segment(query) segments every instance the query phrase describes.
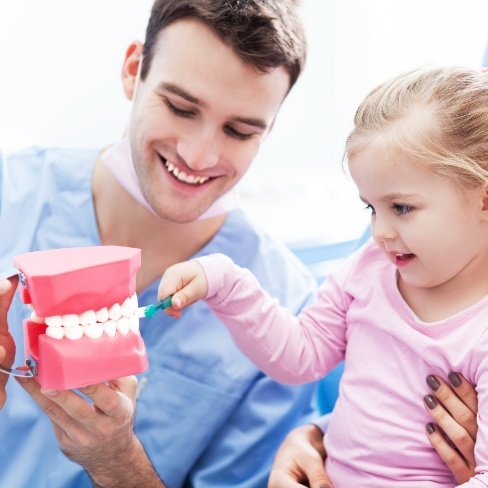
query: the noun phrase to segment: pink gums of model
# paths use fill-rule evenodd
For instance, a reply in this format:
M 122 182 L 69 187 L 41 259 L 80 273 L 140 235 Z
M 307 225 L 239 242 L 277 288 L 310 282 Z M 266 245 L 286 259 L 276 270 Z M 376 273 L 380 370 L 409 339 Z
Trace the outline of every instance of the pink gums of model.
M 141 264 L 141 253 L 139 249 L 115 246 L 94 246 L 92 247 L 67 248 L 26 253 L 15 257 L 14 262 L 20 277 L 19 289 L 22 300 L 34 310 L 30 319 L 24 320 L 24 352 L 28 364 L 33 362 L 36 366 L 36 379 L 42 387 L 50 389 L 73 389 L 145 371 L 148 365 L 145 347 L 139 331 L 139 320 L 137 316 L 136 274 Z

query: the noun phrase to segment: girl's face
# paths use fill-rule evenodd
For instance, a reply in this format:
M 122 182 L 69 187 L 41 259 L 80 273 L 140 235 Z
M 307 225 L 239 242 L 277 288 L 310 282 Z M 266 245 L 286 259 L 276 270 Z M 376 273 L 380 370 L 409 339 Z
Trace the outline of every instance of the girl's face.
M 486 197 L 485 187 L 471 190 L 464 189 L 448 178 L 436 175 L 413 162 L 408 156 L 397 153 L 393 160 L 380 144 L 372 144 L 349 160 L 350 172 L 358 188 L 360 197 L 371 211 L 372 232 L 376 242 L 391 262 L 397 266 L 400 284 L 423 288 L 438 287 L 463 275 L 464 283 L 466 273 L 479 273 L 481 265 L 486 271 L 488 263 L 488 225 L 486 215 L 488 211 L 483 209 L 483 197 Z

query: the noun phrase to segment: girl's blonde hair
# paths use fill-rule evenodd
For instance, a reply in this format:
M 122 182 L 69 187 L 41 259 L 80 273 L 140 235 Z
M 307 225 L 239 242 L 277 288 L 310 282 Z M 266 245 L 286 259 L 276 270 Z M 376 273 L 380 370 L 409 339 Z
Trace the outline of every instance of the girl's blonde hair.
M 409 156 L 412 160 L 437 174 L 451 178 L 466 187 L 472 187 L 488 183 L 488 73 L 457 66 L 446 67 L 423 67 L 409 71 L 382 84 L 371 91 L 359 107 L 354 118 L 355 127 L 347 139 L 345 153 L 345 161 L 372 143 L 379 143 L 393 157 L 400 152 Z

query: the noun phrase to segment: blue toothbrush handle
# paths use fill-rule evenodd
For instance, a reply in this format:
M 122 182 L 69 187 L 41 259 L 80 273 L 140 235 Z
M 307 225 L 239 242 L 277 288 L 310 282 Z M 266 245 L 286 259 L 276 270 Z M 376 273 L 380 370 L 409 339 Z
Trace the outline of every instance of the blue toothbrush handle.
M 161 309 L 163 310 L 171 306 L 172 296 L 172 295 L 169 296 L 163 299 L 156 305 L 151 304 L 145 307 L 142 307 L 139 309 L 140 313 L 139 317 L 144 317 L 149 318 L 154 316 L 157 311 L 157 310 Z

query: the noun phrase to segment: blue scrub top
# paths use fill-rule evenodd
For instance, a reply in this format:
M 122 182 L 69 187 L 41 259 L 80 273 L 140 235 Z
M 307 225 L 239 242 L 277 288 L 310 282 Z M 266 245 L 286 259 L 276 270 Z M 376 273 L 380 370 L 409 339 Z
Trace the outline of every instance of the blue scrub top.
M 265 487 L 270 466 L 276 449 L 290 429 L 315 417 L 314 385 L 289 387 L 270 380 L 236 349 L 225 328 L 210 312 L 203 301 L 183 311 L 183 318 L 176 320 L 162 313 L 141 321 L 141 332 L 146 345 L 150 367 L 139 378 L 135 430 L 160 477 L 169 488 L 186 487 L 212 488 L 225 487 Z M 33 148 L 11 155 L 0 154 L 0 271 L 12 267 L 12 257 L 23 252 L 52 248 L 100 245 L 91 192 L 92 170 L 99 150 L 78 150 Z M 60 452 L 49 419 L 14 380 L 9 380 L 7 405 L 0 412 L 0 487 L 80 488 L 93 486 L 81 467 L 70 461 Z M 284 246 L 268 237 L 240 209 L 230 213 L 221 230 L 198 255 L 219 252 L 227 254 L 238 264 L 252 270 L 266 290 L 295 312 L 311 299 L 315 289 L 315 281 L 297 259 Z M 24 364 L 22 321 L 29 312 L 16 295 L 9 316 L 9 323 L 18 348 L 16 364 Z M 153 303 L 157 295 L 158 280 L 138 296 L 141 305 Z

